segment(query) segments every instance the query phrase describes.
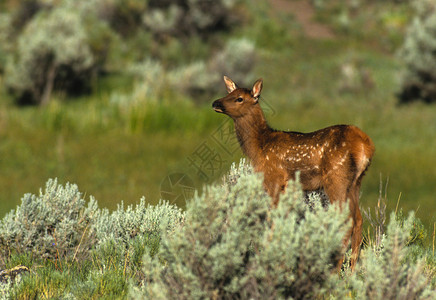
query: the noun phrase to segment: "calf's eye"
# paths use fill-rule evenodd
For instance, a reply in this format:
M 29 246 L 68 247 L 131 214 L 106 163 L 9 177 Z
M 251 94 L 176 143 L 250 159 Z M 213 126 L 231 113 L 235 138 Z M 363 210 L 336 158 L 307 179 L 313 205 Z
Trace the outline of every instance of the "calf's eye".
M 243 98 L 241 97 L 240 97 L 236 99 L 236 102 L 240 103 L 243 102 Z

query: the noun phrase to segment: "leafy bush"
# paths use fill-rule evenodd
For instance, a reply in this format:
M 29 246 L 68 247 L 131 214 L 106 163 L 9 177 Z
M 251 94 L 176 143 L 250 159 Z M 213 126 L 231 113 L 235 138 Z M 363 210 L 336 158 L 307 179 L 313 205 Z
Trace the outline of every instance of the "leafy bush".
M 28 266 L 31 271 L 12 283 L 0 283 L 0 297 L 25 298 L 53 297 L 58 298 L 110 297 L 123 298 L 129 293 L 132 298 L 174 299 L 201 298 L 287 298 L 310 299 L 314 298 L 389 299 L 434 299 L 436 292 L 430 282 L 436 278 L 434 255 L 418 243 L 411 243 L 411 236 L 422 231 L 419 223 L 412 213 L 409 217 L 391 215 L 390 222 L 378 243 L 371 243 L 364 250 L 353 274 L 346 267 L 339 277 L 335 271 L 336 263 L 342 252 L 342 240 L 349 224 L 346 209 L 342 213 L 334 204 L 323 207 L 318 194 L 310 194 L 308 206 L 300 186 L 291 181 L 276 210 L 269 207 L 271 201 L 262 188 L 262 179 L 244 160 L 238 166 L 233 165 L 221 186 L 213 186 L 187 204 L 187 211 L 183 214 L 178 207 L 162 202 L 156 206 L 148 206 L 143 198 L 138 205 L 125 208 L 122 203 L 112 214 L 107 209 L 99 210 L 92 196 L 87 206 L 76 186 L 68 184 L 64 187 L 57 184 L 56 180 L 48 180 L 45 191 L 38 196 L 25 195 L 20 206 L 0 220 L 0 266 L 10 268 L 22 264 Z
M 126 267 L 125 261 L 127 254 L 129 257 L 129 267 L 140 266 L 143 255 L 148 252 L 152 257 L 158 250 L 160 241 L 161 233 L 167 231 L 169 235 L 182 226 L 184 218 L 184 213 L 177 207 L 166 202 L 161 202 L 156 206 L 147 205 L 144 197 L 134 209 L 133 206 L 129 206 L 125 209 L 123 204 L 119 205 L 116 211 L 111 213 L 106 209 L 104 209 L 94 223 L 97 241 L 94 250 L 94 257 L 103 262 L 108 256 L 117 257 L 116 261 Z
M 424 261 L 421 259 L 416 262 L 407 259 L 412 248 L 406 246 L 410 241 L 410 235 L 416 222 L 415 216 L 411 213 L 407 219 L 400 222 L 397 221 L 397 218 L 393 212 L 390 218 L 390 222 L 387 228 L 387 232 L 379 246 L 362 251 L 362 257 L 361 262 L 357 267 L 356 273 L 349 278 L 352 289 L 356 299 L 435 299 L 435 291 L 430 287 L 429 280 L 423 273 L 424 267 Z
M 155 206 L 147 205 L 143 197 L 137 207 L 119 205 L 117 210 L 111 213 L 106 209 L 100 210 L 92 196 L 87 206 L 76 185 L 68 184 L 64 187 L 57 184 L 57 180 L 49 180 L 44 191 L 38 196 L 28 194 L 23 197 L 22 204 L 0 221 L 0 268 L 10 268 L 22 263 L 32 269 L 30 275 L 14 284 L 0 284 L 0 295 L 20 295 L 25 298 L 36 298 L 50 290 L 50 294 L 57 297 L 77 297 L 82 298 L 86 295 L 99 296 L 112 293 L 120 296 L 126 294 L 130 278 L 136 284 L 142 277 L 142 256 L 146 254 L 154 256 L 159 248 L 161 231 L 165 231 L 169 235 L 183 225 L 184 213 L 178 208 L 163 201 Z M 37 263 L 39 268 L 32 268 Z M 77 277 L 82 278 L 77 283 Z
M 172 81 L 174 87 L 190 94 L 195 94 L 209 89 L 211 84 L 220 80 L 217 73 L 247 72 L 247 62 L 253 58 L 254 46 L 248 42 L 233 42 L 232 49 L 227 49 L 217 56 L 219 61 L 214 64 L 203 61 L 212 50 L 204 41 L 218 31 L 229 28 L 237 18 L 233 9 L 238 1 L 231 0 L 214 1 L 182 0 L 158 1 L 124 0 L 94 0 L 60 1 L 26 0 L 6 16 L 0 16 L 0 42 L 5 45 L 0 45 L 0 71 L 5 70 L 5 85 L 18 104 L 45 104 L 50 100 L 51 92 L 57 90 L 68 95 L 75 95 L 91 91 L 96 78 L 106 71 L 119 71 L 125 76 L 125 65 L 154 60 L 168 67 L 169 78 L 174 78 L 180 75 L 183 79 L 196 78 L 190 85 L 176 79 Z M 185 67 L 186 61 L 192 62 L 194 58 L 199 61 Z M 231 67 L 221 71 L 223 65 Z
M 57 180 L 48 180 L 44 192 L 40 191 L 40 196 L 26 194 L 22 199 L 21 205 L 6 215 L 0 222 L 0 252 L 4 258 L 9 256 L 11 252 L 22 253 L 30 252 L 41 258 L 55 258 L 82 259 L 87 256 L 89 251 L 95 242 L 95 236 L 92 226 L 93 221 L 97 214 L 97 203 L 92 197 L 87 205 L 76 185 L 67 183 L 65 187 L 58 185 Z
M 342 240 L 348 226 L 346 209 L 341 214 L 338 207 L 331 206 L 325 210 L 318 204 L 311 210 L 304 204 L 303 195 L 298 184 L 291 182 L 277 209 L 270 210 L 270 199 L 264 192 L 259 174 L 244 174 L 233 184 L 211 187 L 200 197 L 187 204 L 185 223 L 183 227 L 170 236 L 164 234 L 158 256 L 166 262 L 164 266 L 156 259 L 145 255 L 144 266 L 145 280 L 141 288 L 136 289 L 133 296 L 157 299 L 240 298 L 275 298 L 290 297 L 304 299 L 316 298 L 331 290 L 331 274 L 342 251 Z M 237 177 L 233 175 L 227 181 L 233 182 Z
M 26 0 L 8 15 L 9 16 L 5 34 L 9 38 L 5 40 L 0 37 L 0 41 L 5 41 L 8 48 L 5 52 L 6 61 L 5 74 L 5 85 L 18 104 L 46 104 L 50 99 L 52 91 L 61 91 L 73 96 L 83 94 L 91 91 L 96 78 L 106 66 L 107 59 L 115 55 L 115 59 L 126 56 L 114 51 L 113 46 L 119 39 L 104 18 L 104 14 L 108 13 L 110 2 L 102 0 L 84 1 L 60 1 Z M 17 20 L 22 23 L 19 27 L 14 25 Z M 24 14 L 26 16 L 25 20 L 18 17 Z M 117 1 L 118 5 L 123 3 L 129 1 Z M 117 47 L 122 48 L 122 43 L 118 43 Z M 123 52 L 119 48 L 117 52 Z M 0 53 L 4 50 L 0 48 Z
M 183 224 L 184 214 L 181 209 L 166 202 L 161 202 L 155 206 L 147 205 L 144 197 L 136 207 L 130 206 L 124 208 L 123 204 L 119 205 L 117 210 L 111 213 L 107 209 L 99 210 L 95 200 L 92 196 L 87 205 L 76 185 L 67 183 L 65 187 L 58 185 L 57 180 L 51 180 L 47 182 L 44 194 L 41 190 L 39 196 L 27 194 L 23 197 L 21 205 L 7 215 L 0 222 L 0 252 L 8 255 L 12 252 L 23 253 L 32 253 L 42 258 L 64 257 L 69 259 L 87 254 L 92 249 L 99 251 L 108 244 L 113 243 L 122 256 L 135 243 L 139 242 L 150 249 L 153 255 L 157 250 L 161 231 L 173 232 Z
M 122 202 L 115 211 L 111 213 L 105 208 L 96 220 L 95 225 L 96 235 L 98 242 L 96 246 L 97 248 L 108 240 L 113 240 L 127 245 L 129 241 L 145 234 L 159 235 L 162 230 L 172 232 L 182 226 L 185 214 L 176 206 L 164 201 L 159 202 L 158 206 L 152 206 L 147 203 L 143 197 L 134 209 L 131 204 L 125 208 Z
M 5 282 L 7 283 L 0 282 L 0 299 L 10 299 L 11 297 L 10 293 L 12 286 L 12 282 Z
M 87 35 L 81 17 L 77 11 L 60 7 L 52 10 L 43 11 L 31 20 L 17 40 L 17 55 L 10 55 L 6 70 L 6 84 L 20 103 L 40 103 L 44 104 L 49 101 L 52 90 L 56 88 L 73 92 L 89 89 L 90 79 L 95 62 L 94 56 L 87 42 Z
M 424 271 L 425 267 L 423 259 L 411 259 L 410 236 L 417 221 L 412 214 L 406 219 L 393 216 L 379 244 L 364 249 L 356 271 L 352 274 L 347 267 L 339 278 L 333 270 L 341 251 L 341 242 L 347 227 L 347 211 L 340 213 L 335 206 L 322 207 L 318 195 L 311 193 L 311 208 L 306 204 L 299 186 L 291 181 L 277 209 L 271 210 L 268 206 L 270 199 L 263 191 L 260 177 L 243 161 L 238 167 L 234 164 L 222 187 L 210 187 L 203 196 L 195 198 L 187 207 L 185 226 L 171 236 L 163 236 L 158 256 L 165 264 L 148 255 L 144 256 L 144 267 L 145 279 L 142 286 L 133 288 L 130 295 L 136 298 L 160 299 L 237 298 L 286 298 L 309 299 L 324 297 L 362 299 L 433 299 L 435 294 Z
M 226 186 L 226 185 L 233 186 L 237 183 L 240 178 L 254 173 L 254 170 L 252 166 L 247 162 L 245 158 L 242 158 L 237 166 L 236 163 L 232 163 L 232 164 L 228 173 L 223 178 L 223 185 Z
M 436 6 L 433 0 L 419 0 L 413 2 L 416 11 L 416 15 L 410 25 L 402 47 L 400 50 L 400 54 L 406 65 L 406 70 L 402 81 L 402 89 L 399 95 L 400 102 L 404 103 L 416 100 L 421 100 L 428 103 L 436 102 L 436 30 Z

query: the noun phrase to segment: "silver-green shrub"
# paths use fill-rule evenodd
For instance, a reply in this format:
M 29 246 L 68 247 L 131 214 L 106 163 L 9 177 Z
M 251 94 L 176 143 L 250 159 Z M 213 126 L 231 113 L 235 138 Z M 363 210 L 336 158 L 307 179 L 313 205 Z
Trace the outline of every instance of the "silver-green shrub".
M 163 233 L 160 250 L 158 254 L 159 260 L 148 255 L 144 256 L 144 268 L 145 278 L 142 287 L 132 290 L 132 295 L 137 298 L 164 299 L 272 299 L 288 298 L 309 299 L 320 297 L 331 290 L 331 276 L 342 250 L 342 240 L 349 225 L 346 208 L 341 213 L 337 206 L 329 206 L 326 210 L 317 204 L 310 210 L 304 202 L 304 198 L 300 185 L 291 181 L 285 194 L 282 198 L 277 209 L 270 209 L 271 198 L 264 192 L 261 175 L 257 174 L 243 174 L 238 177 L 233 174 L 227 185 L 209 187 L 202 196 L 195 197 L 187 206 L 184 226 L 170 235 Z
M 380 244 L 368 249 L 363 250 L 361 262 L 357 266 L 356 272 L 349 278 L 350 286 L 356 299 L 436 299 L 436 291 L 432 289 L 428 279 L 424 273 L 424 260 L 420 259 L 416 262 L 407 258 L 413 249 L 407 245 L 410 241 L 410 234 L 416 221 L 412 212 L 402 225 L 397 219 L 394 213 L 391 213 L 390 222 Z
M 45 103 L 49 101 L 51 92 L 57 87 L 64 85 L 65 91 L 69 88 L 77 90 L 89 84 L 91 73 L 95 60 L 94 56 L 88 44 L 88 37 L 81 17 L 78 11 L 60 6 L 56 8 L 39 12 L 29 23 L 17 39 L 17 50 L 9 55 L 5 74 L 7 86 L 13 93 L 19 101 L 27 103 Z
M 145 255 L 143 270 L 145 277 L 142 285 L 130 288 L 132 298 L 164 299 L 345 299 L 436 299 L 436 293 L 424 271 L 424 261 L 412 256 L 413 247 L 408 246 L 416 221 L 413 215 L 406 219 L 400 220 L 393 215 L 381 242 L 363 250 L 354 274 L 346 267 L 340 275 L 335 271 L 337 260 L 341 257 L 343 236 L 349 227 L 347 208 L 342 211 L 335 205 L 324 205 L 318 194 L 314 193 L 305 196 L 298 184 L 291 181 L 276 210 L 269 207 L 270 199 L 263 191 L 261 177 L 243 160 L 238 166 L 234 165 L 221 186 L 210 186 L 202 196 L 198 196 L 188 203 L 184 226 L 171 235 L 163 234 L 158 256 Z
M 334 204 L 323 207 L 317 194 L 310 194 L 307 202 L 300 185 L 291 181 L 277 208 L 270 208 L 271 199 L 263 190 L 262 179 L 244 160 L 238 166 L 234 164 L 222 184 L 208 187 L 205 192 L 188 203 L 186 213 L 164 201 L 155 206 L 147 205 L 143 197 L 137 206 L 119 205 L 116 211 L 99 210 L 93 197 L 87 205 L 76 185 L 59 185 L 56 180 L 49 180 L 39 196 L 27 194 L 23 197 L 21 205 L 0 220 L 0 268 L 26 264 L 32 269 L 19 283 L 0 284 L 0 299 L 18 296 L 30 289 L 29 295 L 36 295 L 65 280 L 60 292 L 65 297 L 124 297 L 129 286 L 131 298 L 166 299 L 403 299 L 436 299 L 436 291 L 429 281 L 434 279 L 431 263 L 434 269 L 434 254 L 425 251 L 421 244 L 411 243 L 420 225 L 412 214 L 407 218 L 391 215 L 390 222 L 379 242 L 362 249 L 361 258 L 353 274 L 346 268 L 340 275 L 335 271 L 337 262 L 342 253 L 342 239 L 349 226 L 347 209 L 340 210 Z
M 0 72 L 4 71 L 5 85 L 15 101 L 20 104 L 44 104 L 50 101 L 52 91 L 61 91 L 60 95 L 76 95 L 88 92 L 93 88 L 99 75 L 108 70 L 118 70 L 125 74 L 125 66 L 140 61 L 161 60 L 171 67 L 163 70 L 161 77 L 149 84 L 135 86 L 133 98 L 149 98 L 150 93 L 157 99 L 162 98 L 162 92 L 153 85 L 158 81 L 166 83 L 167 78 L 171 88 L 194 95 L 221 89 L 221 78 L 224 73 L 237 78 L 242 85 L 248 83 L 254 55 L 254 45 L 246 40 L 232 40 L 213 58 L 205 59 L 209 50 L 197 51 L 201 56 L 190 54 L 199 60 L 187 65 L 183 64 L 189 56 L 171 48 L 186 47 L 193 40 L 197 40 L 197 44 L 193 43 L 190 48 L 207 48 L 204 42 L 216 31 L 226 30 L 238 19 L 237 14 L 233 9 L 239 1 L 231 0 L 208 1 L 188 0 L 144 1 L 140 0 L 58 0 L 26 0 L 11 11 L 7 18 L 0 17 Z M 131 95 L 118 95 L 113 97 L 123 101 Z M 177 63 L 171 62 L 176 57 Z
M 68 183 L 64 186 L 58 184 L 56 179 L 47 181 L 44 191 L 40 191 L 39 195 L 25 194 L 21 201 L 21 205 L 7 214 L 0 222 L 0 254 L 5 257 L 11 253 L 34 253 L 36 257 L 53 259 L 58 258 L 77 259 L 86 257 L 89 250 L 95 242 L 95 236 L 93 231 L 92 224 L 98 212 L 97 204 L 92 196 L 87 204 L 76 185 Z
M 157 253 L 160 243 L 162 232 L 170 234 L 178 229 L 183 225 L 184 215 L 180 208 L 167 202 L 160 202 L 157 206 L 152 206 L 146 203 L 145 198 L 142 198 L 139 204 L 134 207 L 130 205 L 125 208 L 122 202 L 115 211 L 111 213 L 106 209 L 102 210 L 98 218 L 96 218 L 94 225 L 97 241 L 92 252 L 93 262 L 103 273 L 115 267 L 118 272 L 134 274 L 139 278 L 142 278 L 142 258 L 145 254 L 153 256 Z
M 144 241 L 151 238 L 160 238 L 161 231 L 171 233 L 178 229 L 183 225 L 185 214 L 181 209 L 164 201 L 159 202 L 159 204 L 155 206 L 146 203 L 144 196 L 136 206 L 130 205 L 125 208 L 122 202 L 117 208 L 118 209 L 110 213 L 107 209 L 103 209 L 94 224 L 97 240 L 96 248 L 97 252 L 103 245 L 113 242 L 123 246 L 126 250 L 132 242 L 136 239 Z
M 254 170 L 250 163 L 247 162 L 245 158 L 242 158 L 239 163 L 238 165 L 234 162 L 233 162 L 228 173 L 223 178 L 223 184 L 224 186 L 228 185 L 231 186 L 235 185 L 238 181 L 240 177 L 246 176 L 254 173 Z
M 11 291 L 13 284 L 11 281 L 5 282 L 5 283 L 0 281 L 0 299 L 11 299 Z
M 436 3 L 432 0 L 418 0 L 412 1 L 416 14 L 409 26 L 402 48 L 400 50 L 400 54 L 406 66 L 405 73 L 402 80 L 402 89 L 399 96 L 401 102 L 407 102 L 415 100 L 421 100 L 428 103 L 436 101 L 436 8 Z
M 96 233 L 99 243 L 103 243 L 107 239 L 111 238 L 125 242 L 130 239 L 135 237 L 140 234 L 150 233 L 152 234 L 159 233 L 163 230 L 169 232 L 173 232 L 183 225 L 185 214 L 180 208 L 165 201 L 160 201 L 159 204 L 154 206 L 147 203 L 144 197 L 142 197 L 139 204 L 137 204 L 134 209 L 133 205 L 129 205 L 125 209 L 123 203 L 118 205 L 117 209 L 111 213 L 106 209 L 104 209 L 95 224 Z

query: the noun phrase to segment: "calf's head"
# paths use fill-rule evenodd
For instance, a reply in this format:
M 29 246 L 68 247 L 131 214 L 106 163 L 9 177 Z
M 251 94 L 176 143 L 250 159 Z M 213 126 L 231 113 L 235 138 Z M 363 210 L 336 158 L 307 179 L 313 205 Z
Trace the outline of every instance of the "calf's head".
M 243 88 L 239 88 L 231 79 L 224 75 L 224 80 L 228 93 L 228 95 L 224 97 L 213 102 L 212 106 L 215 111 L 219 113 L 223 113 L 229 116 L 234 119 L 236 119 L 250 113 L 254 109 L 258 109 L 258 102 L 262 88 L 263 83 L 263 79 L 258 79 L 254 84 L 251 90 Z

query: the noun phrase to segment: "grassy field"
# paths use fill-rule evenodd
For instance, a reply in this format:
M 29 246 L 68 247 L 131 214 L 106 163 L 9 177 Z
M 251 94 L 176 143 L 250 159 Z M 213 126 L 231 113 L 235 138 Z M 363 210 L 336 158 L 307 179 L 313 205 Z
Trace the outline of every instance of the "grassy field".
M 253 74 L 264 79 L 263 99 L 275 112 L 267 118 L 273 127 L 286 130 L 311 131 L 334 124 L 356 124 L 371 136 L 376 146 L 376 155 L 363 183 L 361 201 L 362 208 L 375 207 L 379 193 L 380 179 L 389 181 L 387 189 L 389 209 L 394 209 L 401 194 L 400 205 L 404 210 L 417 210 L 417 214 L 429 228 L 435 222 L 436 166 L 436 107 L 419 104 L 398 107 L 395 95 L 399 90 L 402 65 L 395 53 L 395 48 L 398 44 L 398 34 L 391 38 L 388 31 L 378 38 L 374 29 L 366 34 L 338 30 L 335 37 L 324 39 L 308 38 L 301 34 L 301 25 L 285 11 L 280 12 L 277 8 L 261 7 L 263 16 L 254 26 L 237 30 L 235 35 L 254 39 L 258 50 L 258 59 Z M 127 112 L 110 101 L 113 92 L 130 90 L 131 84 L 129 80 L 109 76 L 99 84 L 99 91 L 88 97 L 69 102 L 63 95 L 55 95 L 60 99 L 45 107 L 17 107 L 10 104 L 6 91 L 1 90 L 0 128 L 0 217 L 18 205 L 22 195 L 28 192 L 37 193 L 48 179 L 57 177 L 61 183 L 70 182 L 77 183 L 86 194 L 95 196 L 101 206 L 113 209 L 122 200 L 126 203 L 137 203 L 143 194 L 150 203 L 157 203 L 160 196 L 161 182 L 170 174 L 176 172 L 186 173 L 193 179 L 198 190 L 204 183 L 187 159 L 205 142 L 224 156 L 222 150 L 210 140 L 226 117 L 213 112 L 210 106 L 215 97 L 190 100 L 187 96 L 172 94 L 158 103 L 145 103 Z M 369 76 L 370 82 L 359 81 L 349 89 L 343 69 L 348 66 Z M 226 157 L 212 179 L 217 180 L 233 161 L 238 161 L 242 154 L 239 150 Z M 222 92 L 218 97 L 226 93 L 222 84 Z

